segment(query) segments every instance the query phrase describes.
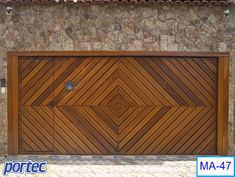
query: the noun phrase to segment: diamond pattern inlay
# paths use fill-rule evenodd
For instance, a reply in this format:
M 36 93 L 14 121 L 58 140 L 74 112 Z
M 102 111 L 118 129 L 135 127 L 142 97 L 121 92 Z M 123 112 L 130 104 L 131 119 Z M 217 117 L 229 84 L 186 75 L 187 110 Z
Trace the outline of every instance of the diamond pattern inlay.
M 115 114 L 115 116 L 119 118 L 122 115 L 129 109 L 130 105 L 120 94 L 118 94 L 108 103 L 107 107 Z
M 213 58 L 141 57 L 74 57 L 56 57 L 51 60 L 43 57 L 39 62 L 34 62 L 35 58 L 29 57 L 20 59 L 19 85 L 20 89 L 20 123 L 21 127 L 20 136 L 22 141 L 20 151 L 25 153 L 38 152 L 53 152 L 57 154 L 208 154 L 216 154 L 217 98 L 217 59 Z M 74 90 L 64 89 L 64 84 L 71 80 L 74 84 Z M 51 101 L 55 104 L 51 109 L 48 105 Z

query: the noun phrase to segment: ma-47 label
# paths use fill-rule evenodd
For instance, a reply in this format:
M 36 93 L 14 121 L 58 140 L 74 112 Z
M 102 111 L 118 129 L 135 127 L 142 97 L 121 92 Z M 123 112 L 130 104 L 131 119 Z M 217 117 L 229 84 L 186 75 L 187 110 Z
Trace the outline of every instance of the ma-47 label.
M 234 157 L 222 156 L 218 157 L 197 157 L 197 163 L 196 167 L 197 175 L 199 177 L 206 177 L 217 176 L 221 177 L 226 176 L 234 177 L 234 167 L 235 169 L 234 162 Z

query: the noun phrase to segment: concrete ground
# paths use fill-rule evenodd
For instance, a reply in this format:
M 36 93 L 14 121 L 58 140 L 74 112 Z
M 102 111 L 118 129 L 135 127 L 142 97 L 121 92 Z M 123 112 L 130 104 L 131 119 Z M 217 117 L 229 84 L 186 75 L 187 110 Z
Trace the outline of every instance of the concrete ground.
M 44 160 L 48 162 L 47 169 L 47 173 L 34 175 L 32 174 L 24 175 L 20 174 L 8 175 L 9 176 L 16 176 L 23 177 L 27 176 L 32 176 L 61 177 L 195 177 L 195 168 L 196 164 L 195 160 L 195 156 L 85 156 L 45 155 L 36 156 L 34 155 L 19 155 L 17 156 L 9 156 L 6 158 L 0 155 L 0 166 L 1 176 L 3 171 L 4 161 L 17 161 L 21 160 L 26 161 L 30 160 L 35 161 L 44 161 Z

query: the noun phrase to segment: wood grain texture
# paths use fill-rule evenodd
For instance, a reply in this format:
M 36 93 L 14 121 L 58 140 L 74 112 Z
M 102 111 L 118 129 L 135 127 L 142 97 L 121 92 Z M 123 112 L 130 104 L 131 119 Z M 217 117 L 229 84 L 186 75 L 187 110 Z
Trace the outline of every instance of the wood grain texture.
M 114 57 L 114 56 L 118 57 L 123 56 L 123 57 L 130 56 L 149 56 L 174 57 L 228 57 L 230 53 L 226 52 L 178 52 L 172 51 L 174 52 L 154 51 L 150 51 L 152 52 L 146 51 L 8 51 L 8 55 L 23 56 L 29 56 L 33 57 L 37 56 L 42 57 L 42 56 L 46 57 L 51 56 L 59 57 L 64 56 L 62 57 L 75 56 L 86 56 L 99 57 L 97 56 L 105 57 L 109 56 L 110 57 Z
M 32 59 L 32 57 L 20 57 L 19 60 L 21 61 L 19 65 L 19 88 L 20 90 L 19 94 L 20 98 L 20 105 L 35 105 L 33 106 L 42 105 L 47 106 L 53 99 L 53 92 L 54 88 L 53 81 L 54 71 L 53 64 L 53 60 L 47 57 L 36 57 Z
M 18 103 L 18 89 L 19 91 L 18 84 L 18 57 L 16 56 L 9 55 L 8 58 L 8 81 L 7 85 L 8 91 L 8 153 L 13 155 L 14 154 L 18 154 L 19 152 L 19 123 L 18 110 L 19 112 Z
M 35 52 L 28 52 L 19 61 L 20 84 L 19 82 L 20 118 L 21 132 L 19 136 L 21 138 L 20 145 L 21 153 L 72 154 L 219 154 L 226 152 L 226 134 L 217 128 L 222 127 L 221 129 L 226 130 L 226 124 L 221 121 L 227 119 L 225 110 L 227 105 L 220 106 L 222 98 L 226 103 L 226 87 L 224 87 L 226 78 L 218 71 L 223 69 L 224 76 L 227 72 L 225 53 L 219 55 L 224 64 L 219 61 L 215 53 L 208 53 L 204 56 L 194 53 L 181 54 L 153 53 L 140 55 L 140 53 L 124 53 L 113 52 L 102 53 L 90 52 L 84 52 L 78 57 L 75 52 L 68 56 L 63 53 L 42 53 L 43 56 L 31 57 Z M 66 90 L 64 84 L 71 80 L 75 86 L 72 91 Z M 218 93 L 223 91 L 222 96 L 219 97 Z M 26 136 L 30 131 L 33 136 Z M 219 111 L 225 112 L 219 115 Z M 36 146 L 41 143 L 40 148 Z M 218 141 L 222 143 L 220 147 Z
M 31 152 L 36 153 L 50 153 L 54 152 L 54 117 L 53 108 L 51 108 L 51 103 L 53 102 L 54 86 L 54 67 L 53 60 L 48 57 L 19 57 L 19 97 L 19 121 L 20 153 L 27 153 Z
M 54 151 L 54 128 L 53 111 L 49 108 L 45 106 L 20 106 L 20 121 L 19 119 L 20 127 L 20 152 L 23 153 L 33 152 L 37 153 L 52 152 Z
M 228 82 L 229 58 L 227 57 L 219 57 L 218 63 L 219 61 L 218 73 L 219 71 L 218 80 L 218 103 L 217 105 L 218 115 L 217 136 L 217 150 L 219 155 L 227 155 L 228 153 Z

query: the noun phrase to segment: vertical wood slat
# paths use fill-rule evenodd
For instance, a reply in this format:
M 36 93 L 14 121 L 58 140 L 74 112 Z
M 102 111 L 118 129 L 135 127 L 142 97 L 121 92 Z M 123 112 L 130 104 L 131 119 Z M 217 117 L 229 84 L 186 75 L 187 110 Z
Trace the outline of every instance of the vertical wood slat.
M 219 57 L 218 60 L 218 87 L 217 94 L 218 92 L 217 101 L 217 148 L 217 154 L 220 155 L 227 155 L 228 153 L 228 89 L 229 61 L 229 57 L 223 56 L 225 57 Z
M 19 129 L 18 110 L 18 105 L 19 107 L 18 100 L 18 56 L 14 55 L 8 55 L 8 66 L 7 64 L 8 72 L 7 76 L 8 78 L 8 86 L 7 84 L 8 100 L 8 154 L 12 154 L 11 155 L 20 153 L 19 152 Z

